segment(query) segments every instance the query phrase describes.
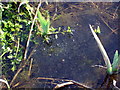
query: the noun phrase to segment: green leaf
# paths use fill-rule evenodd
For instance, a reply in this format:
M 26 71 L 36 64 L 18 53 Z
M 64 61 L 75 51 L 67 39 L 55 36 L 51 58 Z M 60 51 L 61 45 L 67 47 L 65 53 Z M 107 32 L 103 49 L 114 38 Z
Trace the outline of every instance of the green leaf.
M 96 31 L 94 32 L 100 34 L 101 32 L 100 27 L 98 25 L 97 29 L 93 30 Z
M 110 68 L 107 68 L 107 72 L 109 75 L 113 74 L 112 67 L 108 67 Z
M 11 54 L 8 56 L 6 56 L 10 59 L 14 58 L 13 57 L 13 55 Z
M 42 30 L 42 35 L 46 35 L 48 32 L 50 25 L 49 17 L 47 20 L 41 15 L 40 11 L 38 11 L 38 21 L 39 21 L 43 31 Z
M 120 59 L 118 59 L 118 51 L 117 49 L 114 55 L 112 66 L 112 68 L 113 72 L 114 72 L 118 71 Z
M 16 66 L 14 64 L 13 67 L 10 69 L 14 72 L 16 70 Z

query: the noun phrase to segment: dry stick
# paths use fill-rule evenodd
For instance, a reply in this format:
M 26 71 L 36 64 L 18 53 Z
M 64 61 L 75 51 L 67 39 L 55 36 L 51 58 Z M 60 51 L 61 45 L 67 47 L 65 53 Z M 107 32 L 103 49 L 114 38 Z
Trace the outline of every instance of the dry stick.
M 90 67 L 97 67 L 105 69 L 107 69 L 107 67 L 100 65 L 93 65 Z
M 30 67 L 29 68 L 28 77 L 30 77 L 31 73 L 32 64 L 33 62 L 33 58 L 31 58 Z
M 77 82 L 73 80 L 69 80 L 71 81 L 60 84 L 58 84 L 53 88 L 56 89 L 67 86 L 67 85 L 71 85 L 75 84 L 81 87 L 88 89 L 92 89 L 92 88 L 81 83 Z
M 58 84 L 53 88 L 56 89 L 63 87 L 66 87 L 64 86 L 75 84 L 72 82 L 64 82 L 66 83 Z
M 41 2 L 40 2 L 37 8 L 35 16 L 33 21 L 31 27 L 28 38 L 26 46 L 26 49 L 24 55 L 24 59 L 25 61 L 27 57 L 27 53 L 29 48 L 30 39 L 32 34 L 34 24 L 37 17 L 37 13 L 41 5 Z
M 71 81 L 66 79 L 53 78 L 47 78 L 43 77 L 39 77 L 37 78 L 32 78 L 35 79 L 43 79 L 47 80 L 45 79 L 50 80 L 56 80 L 67 81 Z
M 28 61 L 34 53 L 36 48 L 37 48 L 37 44 L 34 49 L 32 51 L 28 57 L 28 58 L 22 67 L 20 67 L 14 76 L 10 84 L 10 86 L 11 86 L 13 82 L 16 78 L 22 69 L 26 66 Z M 15 84 L 13 87 L 15 87 L 17 85 Z
M 54 88 L 55 89 L 63 87 L 67 85 L 75 84 L 84 88 L 87 88 L 92 89 L 92 88 L 81 83 L 77 82 L 73 80 L 64 79 L 54 78 L 47 78 L 43 77 L 39 77 L 34 79 L 40 79 L 51 80 L 55 81 L 53 80 L 59 81 L 57 80 L 66 81 L 66 82 L 61 84 L 57 84 Z
M 35 48 L 38 46 L 36 46 L 32 51 L 29 56 L 27 60 L 26 61 L 23 66 L 18 69 L 11 82 L 10 83 L 10 87 L 14 81 L 22 69 L 26 66 L 27 62 L 33 54 L 35 52 Z
M 37 17 L 37 13 L 41 5 L 41 1 L 38 5 L 35 16 L 33 20 L 29 34 L 26 46 L 26 49 L 24 55 L 23 61 L 25 61 L 27 57 L 27 52 L 28 54 L 30 40 L 32 33 L 34 24 Z M 19 69 L 18 69 L 17 73 L 16 73 L 11 82 L 10 85 L 11 86 L 13 82 L 16 78 L 17 76 L 24 67 L 25 67 L 26 63 Z M 28 60 L 28 59 L 27 58 L 27 60 Z
M 10 87 L 14 81 L 22 69 L 26 66 L 27 62 L 31 57 L 34 53 L 35 51 L 36 46 L 37 47 L 36 45 L 34 49 L 33 49 L 25 63 L 24 62 L 23 66 L 18 69 L 11 82 L 10 83 Z

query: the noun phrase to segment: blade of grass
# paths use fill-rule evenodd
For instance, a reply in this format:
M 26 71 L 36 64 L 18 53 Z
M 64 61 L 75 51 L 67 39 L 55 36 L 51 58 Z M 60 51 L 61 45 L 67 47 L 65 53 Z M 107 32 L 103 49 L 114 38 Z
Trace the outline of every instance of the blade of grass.
M 38 16 L 38 20 L 41 26 L 43 31 L 42 30 L 42 35 L 46 35 L 48 32 L 50 24 L 49 18 L 46 20 L 42 15 L 40 12 L 40 11 L 37 12 Z
M 100 40 L 94 31 L 91 25 L 89 25 L 89 26 L 94 37 L 97 43 L 102 55 L 104 60 L 107 67 L 107 70 L 108 74 L 112 74 L 112 66 L 110 62 L 110 60 L 102 44 Z
M 117 49 L 114 55 L 112 66 L 112 68 L 113 72 L 117 72 L 118 71 L 120 59 L 118 58 L 119 56 L 118 55 L 118 51 Z

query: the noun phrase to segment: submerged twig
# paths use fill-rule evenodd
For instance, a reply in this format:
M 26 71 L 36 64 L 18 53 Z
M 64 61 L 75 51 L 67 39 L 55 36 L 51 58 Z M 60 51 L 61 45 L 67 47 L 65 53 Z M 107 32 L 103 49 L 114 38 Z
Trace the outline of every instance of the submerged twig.
M 32 66 L 33 60 L 33 58 L 31 58 L 31 60 L 28 73 L 28 77 L 30 77 L 31 73 Z
M 10 87 L 14 81 L 23 68 L 26 66 L 27 62 L 30 58 L 34 53 L 35 51 L 36 46 L 37 48 L 37 44 L 30 54 L 26 61 L 26 62 L 24 62 L 22 66 L 18 69 L 11 82 L 10 83 Z
M 107 67 L 100 65 L 93 65 L 90 67 L 97 67 L 105 69 L 107 69 Z
M 72 82 L 64 82 L 66 83 L 58 84 L 53 88 L 56 89 L 63 87 L 66 87 L 64 86 L 75 84 Z
M 58 84 L 53 88 L 56 89 L 70 85 L 74 85 L 74 84 L 79 86 L 83 88 L 89 89 L 93 89 L 92 88 L 81 83 L 77 82 L 73 80 L 69 80 L 69 82 L 61 83 L 62 84 Z
M 57 80 L 66 81 L 70 81 L 70 80 L 57 78 L 51 78 L 41 77 L 37 77 L 39 78 L 34 78 L 39 80 L 41 79 L 50 80 L 54 80 L 52 81 Z
M 77 82 L 73 80 L 64 79 L 56 78 L 47 78 L 43 77 L 39 77 L 34 79 L 45 80 L 59 81 L 64 81 L 64 83 L 58 84 L 53 88 L 56 89 L 67 86 L 68 85 L 75 85 L 79 86 L 83 88 L 89 89 L 93 89 L 92 88 L 88 86 L 81 83 Z

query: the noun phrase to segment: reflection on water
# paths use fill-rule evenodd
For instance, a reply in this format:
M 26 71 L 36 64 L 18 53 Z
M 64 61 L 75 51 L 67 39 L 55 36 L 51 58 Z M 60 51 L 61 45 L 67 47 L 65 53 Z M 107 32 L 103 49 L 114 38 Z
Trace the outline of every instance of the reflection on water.
M 100 85 L 105 76 L 105 69 L 100 68 L 96 67 L 90 67 L 97 64 L 101 65 L 105 65 L 103 61 L 103 59 L 100 52 L 95 40 L 93 37 L 88 25 L 90 24 L 95 26 L 99 25 L 101 29 L 101 34 L 99 34 L 99 36 L 111 60 L 112 60 L 114 54 L 116 49 L 118 49 L 117 43 L 118 44 L 117 38 L 118 40 L 117 34 L 113 33 L 112 32 L 108 26 L 102 21 L 98 14 L 103 14 L 98 11 L 98 10 L 95 11 L 90 9 L 89 6 L 92 8 L 90 3 L 87 4 L 88 6 L 83 5 L 84 7 L 83 6 L 82 8 L 82 3 L 78 3 L 78 7 L 79 9 L 70 8 L 70 7 L 77 6 L 75 5 L 70 3 L 70 4 L 67 3 L 69 7 L 67 7 L 68 9 L 66 13 L 64 9 L 61 16 L 61 18 L 53 22 L 53 26 L 56 27 L 61 26 L 65 27 L 69 26 L 73 29 L 75 30 L 72 35 L 65 35 L 59 34 L 58 36 L 59 38 L 53 40 L 51 45 L 48 45 L 40 41 L 39 43 L 40 43 L 33 57 L 35 66 L 37 66 L 34 71 L 35 71 L 34 76 L 37 77 L 44 77 L 61 78 L 78 81 L 78 82 L 83 83 L 92 87 L 97 87 L 95 86 Z M 43 86 L 41 84 L 37 82 L 37 83 L 32 86 L 34 87 L 41 87 Z M 111 7 L 112 9 L 112 3 L 110 6 L 108 2 L 108 8 Z M 103 12 L 105 8 L 103 7 Z M 44 88 L 46 86 L 44 85 L 43 85 Z M 70 10 L 68 13 L 69 8 L 70 9 Z M 107 16 L 108 15 L 104 16 L 107 17 Z

